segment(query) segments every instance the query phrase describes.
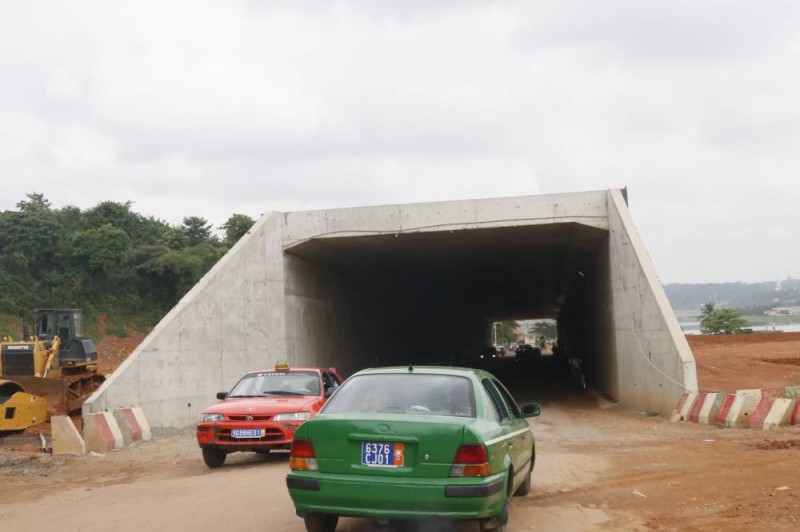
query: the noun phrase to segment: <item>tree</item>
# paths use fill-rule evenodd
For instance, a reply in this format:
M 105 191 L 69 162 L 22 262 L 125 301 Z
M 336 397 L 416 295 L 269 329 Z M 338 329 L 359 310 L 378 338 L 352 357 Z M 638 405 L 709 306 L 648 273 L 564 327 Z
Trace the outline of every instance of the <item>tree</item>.
M 529 329 L 528 333 L 538 337 L 543 337 L 551 339 L 556 338 L 557 332 L 556 322 L 553 320 L 543 320 L 535 322 L 533 326 Z
M 34 212 L 51 211 L 51 203 L 40 193 L 30 193 L 26 195 L 29 201 L 22 200 L 15 205 L 20 209 L 21 212 L 27 212 L 31 213 Z
M 229 218 L 220 228 L 225 231 L 225 243 L 229 246 L 233 246 L 253 225 L 255 223 L 253 219 L 243 214 L 232 214 Z
M 128 253 L 129 239 L 125 231 L 110 224 L 106 224 L 102 226 L 73 233 L 72 242 L 70 250 L 75 257 L 82 257 L 86 259 L 90 270 L 100 270 L 107 273 L 123 266 L 126 262 Z
M 493 324 L 496 343 L 498 345 L 508 345 L 517 341 L 516 329 L 520 326 L 516 321 L 500 321 Z
M 708 302 L 701 308 L 700 321 L 700 330 L 702 334 L 737 334 L 745 332 L 744 328 L 747 326 L 747 322 L 742 316 L 742 312 L 736 309 L 721 308 L 717 308 L 714 303 Z
M 186 238 L 186 245 L 191 246 L 204 242 L 210 239 L 212 226 L 205 218 L 193 216 L 183 218 L 181 229 Z

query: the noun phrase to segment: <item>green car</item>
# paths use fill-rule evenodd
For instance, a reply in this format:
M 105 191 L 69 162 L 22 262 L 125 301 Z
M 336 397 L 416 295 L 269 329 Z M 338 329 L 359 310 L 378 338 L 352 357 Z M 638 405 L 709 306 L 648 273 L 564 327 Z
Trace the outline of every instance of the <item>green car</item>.
M 540 414 L 539 405 L 532 403 L 519 407 L 504 386 L 489 372 L 467 368 L 410 366 L 363 370 L 353 375 L 336 391 L 317 416 L 297 429 L 292 444 L 287 485 L 298 515 L 303 517 L 308 532 L 335 531 L 339 516 L 372 517 L 384 524 L 393 519 L 442 518 L 450 520 L 479 520 L 482 530 L 504 530 L 508 517 L 508 502 L 511 495 L 525 495 L 530 491 L 535 455 L 534 437 L 526 419 Z

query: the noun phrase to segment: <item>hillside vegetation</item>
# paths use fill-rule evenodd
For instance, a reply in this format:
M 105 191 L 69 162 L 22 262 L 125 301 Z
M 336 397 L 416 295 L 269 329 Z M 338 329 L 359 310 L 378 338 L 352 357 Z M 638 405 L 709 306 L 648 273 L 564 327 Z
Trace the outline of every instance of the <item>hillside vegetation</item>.
M 123 337 L 127 327 L 147 327 L 157 322 L 226 252 L 253 224 L 254 220 L 243 214 L 234 214 L 220 227 L 221 235 L 217 236 L 206 219 L 196 216 L 186 216 L 179 227 L 132 211 L 130 202 L 123 203 L 104 201 L 85 211 L 71 205 L 56 210 L 42 194 L 33 193 L 17 203 L 18 210 L 0 212 L 0 334 L 20 335 L 20 315 L 35 308 L 62 307 L 84 308 L 88 335 L 107 332 Z M 103 331 L 98 330 L 101 315 Z

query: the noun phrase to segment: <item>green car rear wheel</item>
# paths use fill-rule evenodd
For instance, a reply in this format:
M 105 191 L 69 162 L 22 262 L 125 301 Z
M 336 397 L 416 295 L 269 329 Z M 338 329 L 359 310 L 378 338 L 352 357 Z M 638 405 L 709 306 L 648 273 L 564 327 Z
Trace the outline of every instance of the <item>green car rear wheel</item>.
M 337 526 L 339 517 L 337 515 L 313 513 L 313 514 L 306 515 L 304 519 L 307 532 L 334 532 Z

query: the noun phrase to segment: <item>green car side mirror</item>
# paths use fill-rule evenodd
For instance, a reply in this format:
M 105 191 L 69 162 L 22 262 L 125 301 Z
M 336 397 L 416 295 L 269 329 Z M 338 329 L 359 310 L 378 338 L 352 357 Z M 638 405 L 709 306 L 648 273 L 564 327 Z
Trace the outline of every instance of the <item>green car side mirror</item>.
M 523 405 L 521 410 L 522 416 L 526 418 L 539 416 L 541 414 L 541 410 L 540 406 L 536 403 L 527 403 Z

